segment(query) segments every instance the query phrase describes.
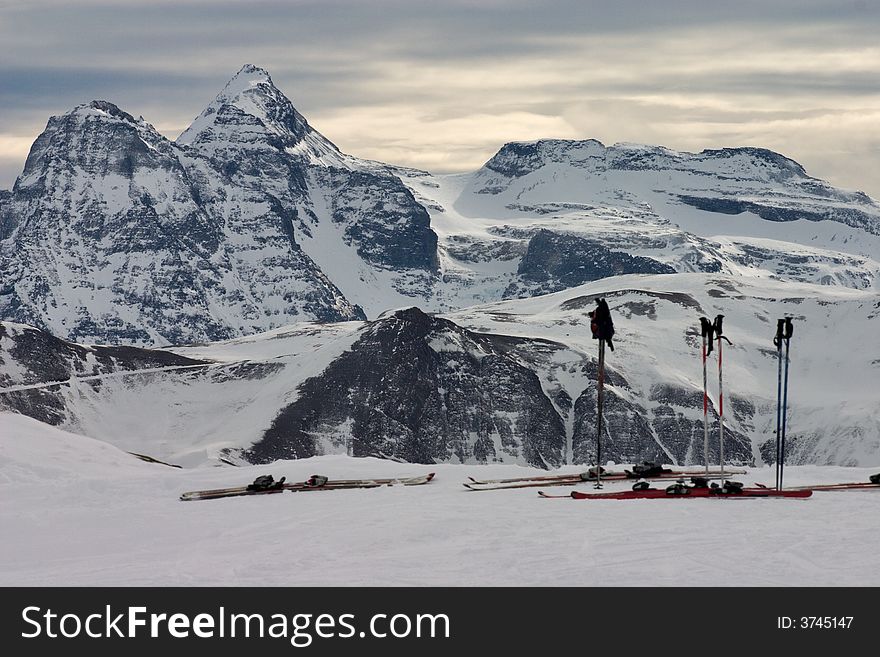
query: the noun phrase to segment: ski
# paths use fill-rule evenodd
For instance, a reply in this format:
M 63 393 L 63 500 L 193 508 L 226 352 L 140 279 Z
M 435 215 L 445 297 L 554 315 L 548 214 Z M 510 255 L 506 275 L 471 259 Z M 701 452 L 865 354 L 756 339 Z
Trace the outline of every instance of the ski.
M 833 491 L 856 490 L 880 490 L 880 483 L 860 482 L 848 482 L 846 483 L 826 484 L 788 487 L 782 490 L 789 491 L 800 491 L 804 490 L 817 491 Z M 756 484 L 759 488 L 773 490 L 762 484 Z
M 462 484 L 470 490 L 477 491 L 498 490 L 554 486 L 571 486 L 595 481 L 594 478 L 584 478 L 579 475 L 570 476 L 547 479 L 525 479 L 508 483 L 503 481 L 498 483 L 466 482 Z M 652 475 L 644 475 L 633 473 L 629 471 L 608 473 L 602 475 L 604 481 L 622 481 L 638 479 L 655 480 L 673 480 L 686 478 L 699 477 L 707 479 L 716 479 L 725 478 L 732 474 L 745 474 L 745 472 L 725 469 L 724 474 L 719 470 L 710 471 L 708 475 L 703 471 L 686 472 L 682 471 L 670 471 Z
M 426 484 L 432 480 L 435 473 L 411 477 L 399 478 L 356 479 L 340 480 L 327 480 L 319 484 L 311 484 L 307 482 L 287 483 L 276 484 L 264 489 L 255 489 L 243 486 L 219 489 L 183 492 L 180 496 L 181 501 L 212 499 L 228 497 L 267 494 L 289 491 L 294 492 L 301 492 L 321 490 L 336 490 L 379 487 L 397 485 L 410 486 Z
M 545 475 L 540 475 L 501 479 L 479 479 L 469 476 L 468 478 L 472 484 L 483 485 L 491 484 L 514 483 L 536 481 L 545 481 L 566 480 L 574 478 L 582 478 L 581 473 L 573 473 L 571 474 Z M 581 479 L 585 481 L 588 479 Z
M 516 483 L 504 484 L 480 484 L 465 482 L 462 485 L 469 490 L 474 491 L 508 490 L 548 486 L 573 486 L 595 480 L 586 480 L 579 478 L 572 478 L 544 481 L 525 481 Z
M 577 500 L 592 499 L 620 500 L 641 499 L 693 499 L 702 498 L 725 499 L 785 498 L 806 498 L 812 496 L 812 490 L 779 490 L 757 487 L 759 488 L 743 488 L 733 492 L 723 492 L 719 489 L 707 488 L 685 488 L 676 494 L 663 489 L 649 489 L 599 493 L 572 491 L 570 497 Z
M 571 493 L 561 494 L 550 494 L 543 491 L 538 491 L 538 495 L 543 498 L 548 499 L 571 499 Z
M 286 492 L 302 492 L 314 490 L 335 490 L 379 487 L 385 485 L 391 485 L 368 480 L 361 481 L 336 482 L 315 486 L 304 483 L 283 484 L 279 486 L 262 489 L 248 489 L 246 486 L 214 491 L 195 491 L 182 494 L 180 498 L 183 501 L 211 499 L 240 496 L 259 495 Z

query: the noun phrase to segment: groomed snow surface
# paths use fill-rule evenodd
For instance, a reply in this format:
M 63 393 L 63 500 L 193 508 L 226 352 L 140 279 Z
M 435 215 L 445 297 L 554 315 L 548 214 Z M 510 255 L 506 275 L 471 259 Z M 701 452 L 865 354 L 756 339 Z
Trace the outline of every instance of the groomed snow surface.
M 143 462 L 106 443 L 62 431 L 18 414 L 0 413 L 0 586 L 98 585 L 222 585 L 585 586 L 608 585 L 781 586 L 880 586 L 880 556 L 876 548 L 878 491 L 817 493 L 807 500 L 711 500 L 585 501 L 540 499 L 535 488 L 471 493 L 460 485 L 468 477 L 517 477 L 534 471 L 516 466 L 409 465 L 380 460 L 330 456 L 251 467 L 206 467 L 184 470 Z M 435 470 L 435 481 L 425 486 L 300 493 L 182 502 L 177 499 L 183 491 L 241 485 L 264 473 L 297 481 L 317 472 L 335 479 L 410 475 Z M 788 485 L 864 480 L 880 468 L 800 466 L 786 469 Z M 773 484 L 774 470 L 764 467 L 738 479 Z M 550 492 L 570 491 L 571 487 L 553 487 Z M 607 483 L 606 491 L 627 486 Z

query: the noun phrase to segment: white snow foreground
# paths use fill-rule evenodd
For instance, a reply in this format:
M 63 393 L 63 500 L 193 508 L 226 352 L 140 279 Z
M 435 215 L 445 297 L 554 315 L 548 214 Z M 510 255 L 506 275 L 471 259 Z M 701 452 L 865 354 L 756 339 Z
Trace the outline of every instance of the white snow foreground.
M 511 465 L 472 466 L 450 465 L 427 466 L 336 456 L 278 462 L 271 465 L 183 470 L 145 463 L 106 443 L 65 432 L 17 414 L 0 413 L 0 586 L 261 585 L 550 586 L 643 585 L 754 586 L 880 586 L 876 538 L 877 492 L 818 493 L 806 500 L 573 501 L 539 499 L 535 489 L 469 493 L 461 485 L 468 474 L 486 477 L 517 476 L 533 470 Z M 263 473 L 299 481 L 316 472 L 334 478 L 408 475 L 436 470 L 436 480 L 427 486 L 274 495 L 191 502 L 177 501 L 182 491 L 244 484 Z M 867 480 L 871 468 L 800 466 L 785 470 L 788 485 Z M 742 481 L 773 483 L 773 469 L 753 469 Z M 607 491 L 626 484 L 606 484 Z

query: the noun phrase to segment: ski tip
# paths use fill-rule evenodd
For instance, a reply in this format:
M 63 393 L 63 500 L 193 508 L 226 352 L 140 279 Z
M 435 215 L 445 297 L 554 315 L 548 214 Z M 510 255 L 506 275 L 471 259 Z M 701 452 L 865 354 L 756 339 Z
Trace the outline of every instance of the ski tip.
M 433 480 L 435 476 L 436 473 L 432 472 L 426 475 L 426 480 L 429 482 Z

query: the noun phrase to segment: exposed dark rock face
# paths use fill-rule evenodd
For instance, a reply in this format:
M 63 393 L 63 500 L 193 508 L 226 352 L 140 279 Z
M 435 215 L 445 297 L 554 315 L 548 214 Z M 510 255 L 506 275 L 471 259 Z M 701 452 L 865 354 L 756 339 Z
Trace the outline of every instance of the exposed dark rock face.
M 613 460 L 619 462 L 639 462 L 643 461 L 664 462 L 669 460 L 654 437 L 644 409 L 629 402 L 616 391 L 630 390 L 629 384 L 611 368 L 606 365 L 605 385 L 604 428 L 602 439 L 602 461 Z M 572 439 L 573 462 L 583 464 L 596 463 L 597 449 L 597 387 L 598 371 L 597 364 L 591 361 L 587 366 L 590 383 L 577 399 L 574 408 L 574 431 Z
M 653 300 L 662 300 L 671 302 L 682 307 L 699 313 L 703 312 L 701 305 L 693 296 L 685 293 L 673 293 L 642 290 L 622 289 L 599 295 L 589 295 L 574 297 L 562 303 L 563 310 L 573 310 L 586 308 L 594 306 L 599 297 L 610 298 L 615 298 L 635 296 L 642 297 Z
M 839 222 L 852 227 L 862 229 L 875 235 L 880 235 L 880 223 L 875 215 L 853 208 L 836 208 L 832 206 L 819 208 L 813 207 L 793 207 L 777 206 L 733 198 L 678 195 L 679 200 L 683 203 L 705 211 L 732 215 L 751 212 L 768 221 L 781 222 L 789 222 L 801 219 L 812 221 L 821 221 L 830 220 Z
M 625 252 L 613 251 L 596 241 L 577 236 L 558 233 L 542 228 L 530 239 L 526 253 L 519 266 L 518 273 L 523 286 L 527 286 L 529 296 L 554 292 L 592 281 L 617 275 L 638 273 L 653 274 L 676 273 L 673 267 L 649 258 L 629 255 Z M 521 289 L 514 283 L 505 293 L 506 298 L 521 296 Z
M 490 242 L 482 241 L 466 236 L 451 236 L 448 240 L 447 252 L 454 258 L 460 261 L 474 263 L 496 261 L 508 261 L 522 258 L 525 254 L 527 247 L 527 242 L 519 240 L 494 240 Z
M 366 261 L 378 267 L 396 270 L 423 270 L 433 273 L 438 269 L 437 237 L 430 227 L 430 218 L 426 210 L 397 178 L 377 175 L 371 172 L 334 169 L 327 174 L 327 202 L 332 214 L 333 221 L 345 225 L 345 238 L 356 246 L 358 255 Z
M 475 333 L 412 308 L 366 325 L 361 337 L 322 373 L 303 382 L 297 400 L 282 411 L 262 439 L 242 455 L 255 463 L 341 452 L 357 456 L 384 456 L 416 462 L 467 462 L 518 461 L 540 467 L 554 467 L 566 462 L 566 443 L 570 440 L 572 464 L 596 463 L 596 361 L 556 361 L 565 347 L 545 340 Z M 606 368 L 606 401 L 602 459 L 623 462 L 655 461 L 693 464 L 703 462 L 702 394 L 698 391 L 660 384 L 651 389 L 651 409 L 632 400 L 637 393 L 613 367 Z M 727 462 L 749 463 L 753 460 L 749 438 L 725 423 Z M 553 363 L 565 362 L 578 370 L 586 386 L 577 390 L 576 400 L 556 382 Z M 733 410 L 739 423 L 749 423 L 755 410 L 741 399 Z M 711 413 L 710 459 L 717 460 L 717 414 Z
M 702 392 L 670 384 L 655 384 L 651 390 L 650 400 L 656 404 L 653 409 L 651 422 L 657 435 L 661 437 L 666 448 L 679 463 L 702 463 L 704 458 L 704 426 L 702 414 Z M 725 461 L 729 463 L 750 464 L 754 460 L 749 437 L 733 429 L 725 418 Z M 709 404 L 709 463 L 718 463 L 720 458 L 719 443 L 719 419 L 715 407 Z M 733 396 L 737 401 L 730 406 L 738 420 L 747 424 L 754 415 L 754 407 L 749 408 L 748 403 Z
M 351 349 L 335 360 L 321 375 L 307 380 L 299 389 L 299 398 L 277 417 L 263 439 L 244 455 L 257 463 L 292 457 L 301 458 L 331 451 L 343 451 L 356 456 L 380 455 L 428 464 L 435 461 L 490 462 L 502 456 L 541 467 L 559 466 L 564 459 L 565 429 L 550 400 L 544 394 L 538 377 L 515 358 L 516 340 L 472 333 L 446 320 L 433 318 L 412 307 L 370 324 Z

